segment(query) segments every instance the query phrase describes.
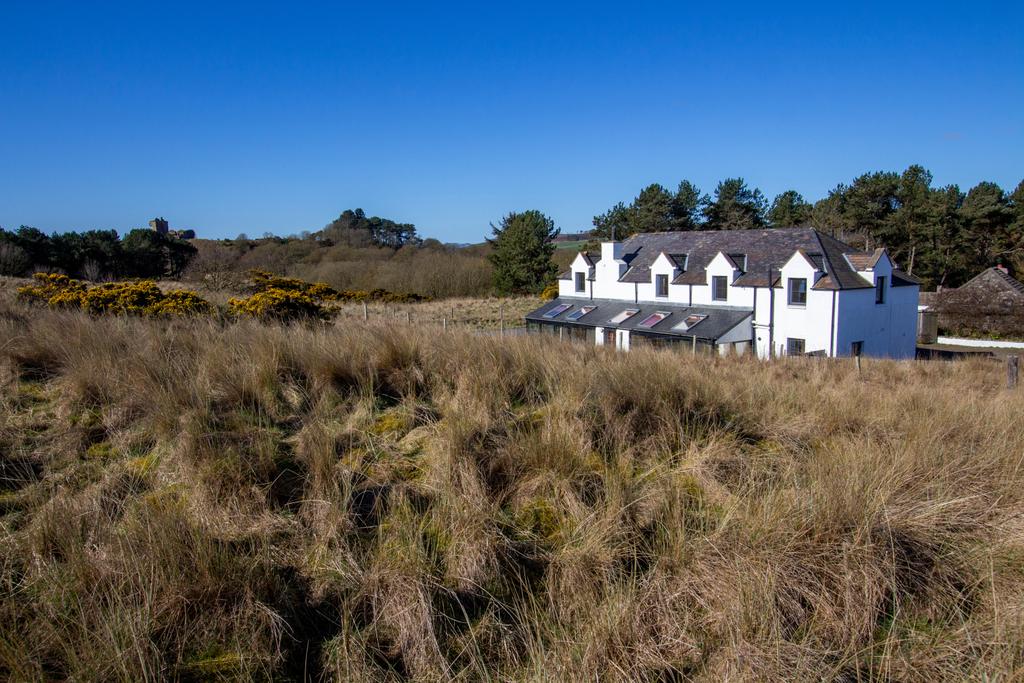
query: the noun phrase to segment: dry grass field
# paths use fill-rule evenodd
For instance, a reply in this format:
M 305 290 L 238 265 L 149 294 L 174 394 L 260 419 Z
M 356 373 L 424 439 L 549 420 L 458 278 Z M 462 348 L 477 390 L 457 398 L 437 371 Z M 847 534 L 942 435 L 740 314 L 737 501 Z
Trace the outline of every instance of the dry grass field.
M 319 327 L 106 318 L 2 306 L 0 324 L 0 679 L 21 681 L 264 680 L 434 681 L 1021 680 L 1024 671 L 1024 394 L 1005 391 L 1002 366 L 981 361 L 936 363 L 866 361 L 860 376 L 850 363 L 795 359 L 767 363 L 646 351 L 623 354 L 530 337 L 503 339 L 383 320 Z
M 372 322 L 403 322 L 431 326 L 446 326 L 453 329 L 472 329 L 495 330 L 500 329 L 503 320 L 505 328 L 525 327 L 523 316 L 541 305 L 542 301 L 536 297 L 479 297 L 475 298 L 453 298 L 413 303 L 391 303 L 369 302 L 364 310 L 362 303 L 345 303 L 337 304 L 338 311 L 334 318 L 339 325 L 366 320 Z M 191 289 L 210 302 L 223 309 L 230 297 L 244 295 L 243 290 L 213 289 L 194 282 L 160 281 L 158 285 L 164 291 L 184 288 Z M 0 277 L 0 305 L 16 304 L 18 287 L 31 283 L 32 279 Z

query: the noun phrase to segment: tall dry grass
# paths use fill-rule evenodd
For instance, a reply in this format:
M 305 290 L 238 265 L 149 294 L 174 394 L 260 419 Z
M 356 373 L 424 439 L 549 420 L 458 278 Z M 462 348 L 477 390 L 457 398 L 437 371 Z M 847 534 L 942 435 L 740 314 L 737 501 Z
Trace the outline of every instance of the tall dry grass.
M 7 309 L 0 317 L 0 677 L 15 680 L 624 680 L 1018 680 L 1024 672 L 1024 397 L 1002 390 L 999 368 L 980 362 L 934 363 L 867 362 L 862 376 L 849 364 L 794 359 L 765 363 L 644 351 L 622 354 L 534 338 L 499 339 L 389 324 L 288 327 L 184 321 L 166 323 Z

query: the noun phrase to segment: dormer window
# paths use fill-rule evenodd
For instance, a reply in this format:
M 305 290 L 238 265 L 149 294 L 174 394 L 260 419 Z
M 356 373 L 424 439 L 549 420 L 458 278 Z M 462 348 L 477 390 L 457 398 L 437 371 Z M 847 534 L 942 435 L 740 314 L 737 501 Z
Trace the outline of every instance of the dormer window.
M 575 273 L 575 292 L 580 293 L 584 293 L 586 288 L 585 285 L 585 273 L 581 271 Z
M 668 297 L 668 290 L 669 280 L 667 274 L 657 274 L 655 277 L 655 295 L 658 297 Z
M 728 254 L 729 258 L 734 262 L 736 266 L 741 272 L 745 272 L 747 269 L 747 254 Z
M 727 301 L 728 285 L 728 278 L 725 276 L 712 276 L 712 299 L 715 301 Z
M 885 302 L 887 278 L 884 276 L 877 276 L 876 281 L 875 290 L 876 304 L 884 304 Z
M 806 306 L 807 300 L 807 278 L 790 278 L 788 281 L 788 305 L 801 307 Z

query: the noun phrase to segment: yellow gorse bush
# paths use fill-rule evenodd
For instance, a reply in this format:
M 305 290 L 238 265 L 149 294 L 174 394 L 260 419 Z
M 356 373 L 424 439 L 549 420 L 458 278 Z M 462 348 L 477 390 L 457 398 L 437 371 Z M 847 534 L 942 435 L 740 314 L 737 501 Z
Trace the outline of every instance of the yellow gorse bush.
M 229 309 L 236 314 L 265 319 L 286 320 L 309 319 L 327 319 L 337 311 L 329 304 L 339 302 L 380 301 L 390 303 L 410 303 L 427 300 L 418 294 L 396 293 L 381 289 L 367 290 L 338 290 L 323 282 L 310 283 L 297 278 L 282 277 L 264 270 L 254 269 L 249 272 L 251 296 L 233 298 L 228 301 Z
M 255 293 L 248 297 L 229 299 L 228 306 L 232 313 L 256 318 L 288 321 L 302 319 L 326 319 L 334 312 L 323 304 L 321 300 L 305 292 L 272 287 Z
M 174 290 L 164 293 L 152 280 L 140 280 L 106 283 L 90 287 L 65 275 L 37 273 L 34 277 L 36 283 L 18 288 L 18 297 L 25 301 L 45 304 L 52 308 L 64 308 L 79 309 L 94 314 L 137 315 L 159 317 L 208 315 L 214 312 L 214 307 L 195 292 L 187 290 Z

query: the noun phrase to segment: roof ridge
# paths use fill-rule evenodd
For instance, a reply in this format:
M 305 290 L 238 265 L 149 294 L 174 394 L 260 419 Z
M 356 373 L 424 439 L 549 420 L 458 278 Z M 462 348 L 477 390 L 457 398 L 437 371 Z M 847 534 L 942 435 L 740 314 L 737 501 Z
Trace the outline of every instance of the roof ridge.
M 1008 284 L 1012 287 L 1024 293 L 1024 283 L 1023 283 L 1012 276 L 1001 268 L 993 266 L 988 269 L 994 271 Z

